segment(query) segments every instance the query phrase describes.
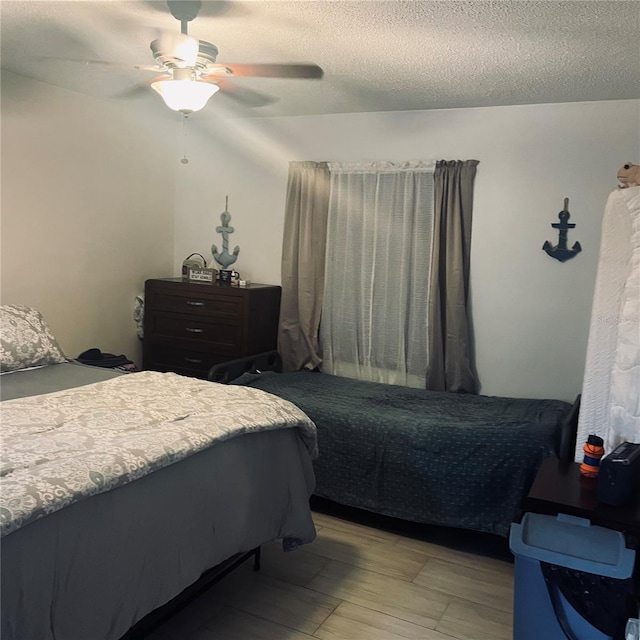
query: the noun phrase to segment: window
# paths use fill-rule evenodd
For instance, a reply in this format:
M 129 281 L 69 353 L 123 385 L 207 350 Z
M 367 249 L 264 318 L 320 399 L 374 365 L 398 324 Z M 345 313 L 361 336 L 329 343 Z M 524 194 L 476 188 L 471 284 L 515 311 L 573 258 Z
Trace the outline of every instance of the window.
M 331 191 L 328 217 L 324 296 L 320 334 L 323 358 L 322 371 L 336 375 L 400 385 L 424 387 L 427 362 L 427 320 L 434 207 L 433 186 L 434 163 L 415 162 L 403 163 L 376 162 L 367 164 L 331 163 Z

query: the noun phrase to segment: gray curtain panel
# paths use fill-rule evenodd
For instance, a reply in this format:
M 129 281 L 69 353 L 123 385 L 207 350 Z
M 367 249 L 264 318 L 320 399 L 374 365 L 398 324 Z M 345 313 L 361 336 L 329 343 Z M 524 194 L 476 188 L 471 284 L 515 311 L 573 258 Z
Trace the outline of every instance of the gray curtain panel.
M 290 162 L 285 213 L 282 266 L 282 295 L 278 342 L 278 349 L 283 361 L 283 370 L 313 369 L 322 362 L 318 337 L 324 290 L 326 236 L 330 188 L 330 174 L 327 162 Z
M 428 363 L 425 387 L 429 390 L 477 393 L 477 376 L 472 362 L 471 329 L 468 308 L 468 290 L 474 179 L 479 161 L 475 160 L 460 161 L 439 161 L 436 165 L 434 180 L 434 196 L 435 202 L 430 297 L 428 309 Z

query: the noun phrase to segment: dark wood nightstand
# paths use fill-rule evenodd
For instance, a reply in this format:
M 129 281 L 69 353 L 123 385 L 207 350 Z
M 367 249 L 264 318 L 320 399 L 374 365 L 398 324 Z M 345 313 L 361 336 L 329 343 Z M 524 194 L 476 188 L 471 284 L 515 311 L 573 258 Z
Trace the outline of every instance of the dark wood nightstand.
M 621 506 L 612 506 L 596 502 L 596 487 L 597 479 L 584 478 L 579 471 L 580 464 L 572 462 L 568 463 L 561 462 L 556 458 L 548 458 L 543 461 L 528 495 L 523 502 L 524 511 L 554 515 L 562 513 L 589 519 L 593 524 L 624 532 L 627 540 L 627 546 L 634 549 L 640 548 L 640 495 L 636 494 L 629 503 Z
M 214 364 L 276 349 L 281 292 L 281 286 L 254 284 L 241 288 L 208 283 L 191 282 L 180 278 L 146 280 L 145 286 L 145 301 L 143 355 L 143 368 L 152 370 L 169 371 L 193 377 L 206 378 L 208 371 Z

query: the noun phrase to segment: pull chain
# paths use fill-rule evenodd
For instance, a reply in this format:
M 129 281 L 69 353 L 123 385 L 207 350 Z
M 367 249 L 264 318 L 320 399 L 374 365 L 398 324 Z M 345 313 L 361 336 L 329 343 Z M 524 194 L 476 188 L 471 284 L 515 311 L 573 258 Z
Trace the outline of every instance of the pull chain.
M 189 162 L 186 154 L 187 146 L 187 134 L 185 124 L 187 118 L 187 114 L 181 113 L 182 128 L 183 138 L 183 157 L 181 160 L 181 164 L 188 164 Z

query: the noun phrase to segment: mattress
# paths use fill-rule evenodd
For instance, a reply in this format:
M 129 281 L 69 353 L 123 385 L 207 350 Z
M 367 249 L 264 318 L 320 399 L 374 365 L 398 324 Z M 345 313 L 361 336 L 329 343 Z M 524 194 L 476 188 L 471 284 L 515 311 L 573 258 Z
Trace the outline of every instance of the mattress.
M 315 531 L 307 500 L 315 487 L 310 444 L 297 428 L 244 431 L 193 451 L 188 455 L 107 490 L 72 500 L 65 506 L 26 520 L 7 532 L 0 546 L 2 569 L 2 640 L 116 640 L 149 612 L 163 605 L 199 578 L 203 572 L 237 553 L 246 552 L 274 538 L 301 543 L 313 540 Z M 36 396 L 45 404 L 54 396 L 73 397 L 62 389 L 79 373 L 62 364 L 50 368 L 63 373 L 56 382 L 44 368 L 2 376 L 4 391 L 29 400 L 20 392 L 30 386 L 26 378 L 33 377 L 35 390 L 59 388 L 51 394 Z M 82 375 L 103 378 L 112 372 L 82 367 Z M 92 392 L 91 384 L 82 386 L 85 395 Z M 188 379 L 188 384 L 212 384 Z M 7 389 L 4 378 L 15 380 Z M 140 373 L 122 376 L 133 380 Z
M 0 376 L 0 397 L 2 401 L 54 392 L 112 379 L 125 374 L 116 370 L 103 369 L 73 362 L 58 364 L 5 373 Z

